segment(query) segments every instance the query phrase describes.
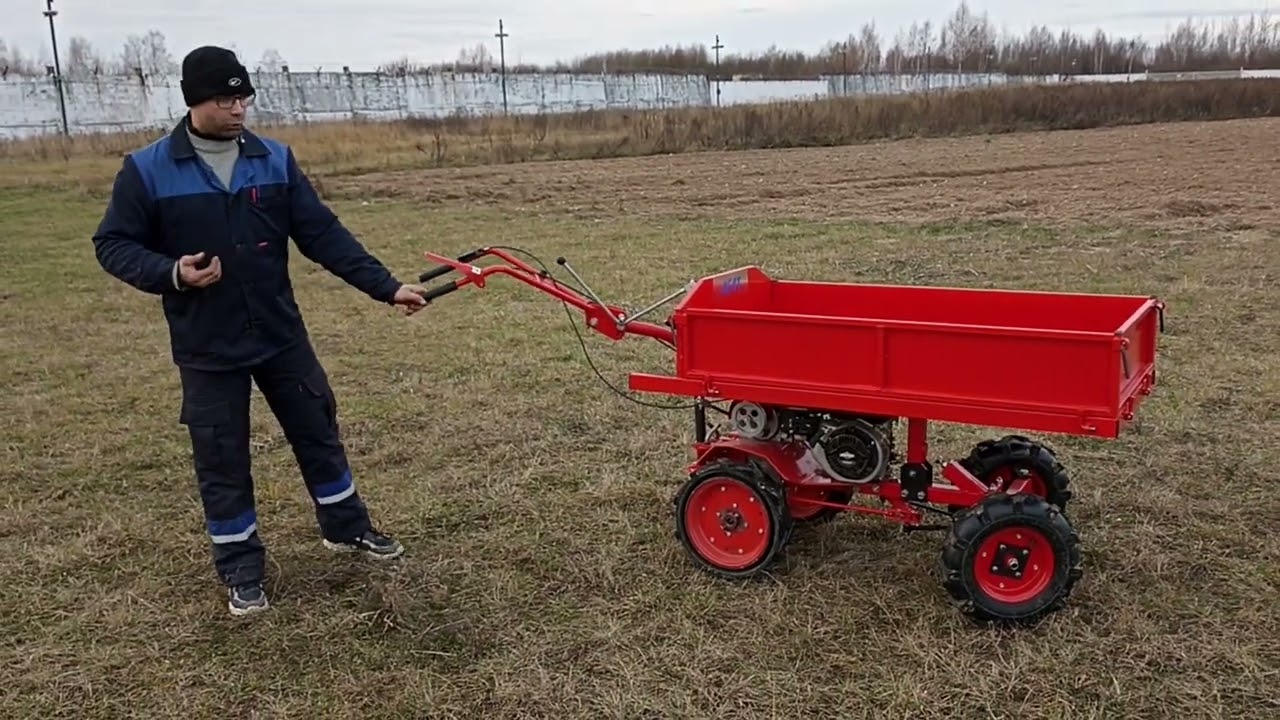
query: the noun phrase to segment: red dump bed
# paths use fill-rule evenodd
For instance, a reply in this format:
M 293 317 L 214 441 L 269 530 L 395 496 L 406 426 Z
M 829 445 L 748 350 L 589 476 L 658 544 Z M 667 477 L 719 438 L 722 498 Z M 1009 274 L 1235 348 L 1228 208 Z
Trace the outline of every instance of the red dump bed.
M 1037 431 L 1115 437 L 1152 388 L 1161 303 L 1150 297 L 789 281 L 773 280 L 753 266 L 704 278 L 672 312 L 677 347 L 675 377 L 633 374 L 630 385 L 635 390 L 907 417 Z

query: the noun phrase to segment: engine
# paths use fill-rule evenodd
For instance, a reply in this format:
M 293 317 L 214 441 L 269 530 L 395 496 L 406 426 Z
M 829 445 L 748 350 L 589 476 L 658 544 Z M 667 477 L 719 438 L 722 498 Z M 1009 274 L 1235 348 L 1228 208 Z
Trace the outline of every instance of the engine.
M 810 448 L 823 471 L 833 479 L 851 483 L 867 483 L 883 478 L 893 458 L 894 417 L 832 413 L 792 408 L 779 408 L 751 402 L 737 401 L 729 407 L 729 420 L 733 430 L 741 437 L 760 441 L 803 442 Z

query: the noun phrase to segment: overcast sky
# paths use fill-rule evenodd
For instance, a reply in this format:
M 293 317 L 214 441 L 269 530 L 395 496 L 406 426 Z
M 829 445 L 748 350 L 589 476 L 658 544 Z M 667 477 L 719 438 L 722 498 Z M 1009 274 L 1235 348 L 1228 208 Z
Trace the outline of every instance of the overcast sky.
M 866 21 L 874 19 L 886 48 L 897 30 L 916 20 L 934 19 L 936 27 L 958 4 L 958 0 L 440 0 L 82 0 L 54 0 L 60 46 L 72 35 L 85 35 L 100 51 L 116 56 L 127 35 L 157 28 L 164 33 L 175 60 L 200 43 L 234 45 L 250 66 L 272 47 L 296 68 L 340 69 L 344 64 L 361 71 L 405 55 L 424 61 L 454 60 L 460 48 L 490 42 L 497 57 L 497 19 L 505 22 L 508 62 L 547 62 L 602 50 L 704 42 L 710 46 L 718 32 L 728 52 L 760 51 L 774 44 L 789 49 L 815 50 L 828 40 L 855 31 Z M 988 12 L 996 27 L 1018 32 L 1037 24 L 1089 32 L 1098 27 L 1116 33 L 1158 39 L 1186 17 L 1209 19 L 1280 9 L 1280 0 L 1065 0 L 1053 11 L 1037 0 L 970 0 L 971 9 Z M 49 36 L 43 0 L 0 0 L 0 38 L 30 55 L 43 50 L 48 59 Z

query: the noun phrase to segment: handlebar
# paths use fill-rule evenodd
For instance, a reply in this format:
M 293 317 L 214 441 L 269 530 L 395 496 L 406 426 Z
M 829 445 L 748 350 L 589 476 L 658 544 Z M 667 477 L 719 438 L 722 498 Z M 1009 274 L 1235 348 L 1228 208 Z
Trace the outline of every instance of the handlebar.
M 429 290 L 420 297 L 429 302 L 440 297 L 459 289 L 458 281 L 453 281 Z
M 433 269 L 426 271 L 420 274 L 418 279 L 420 283 L 425 283 L 431 280 L 444 275 L 455 269 L 453 266 L 443 264 Z M 464 253 L 457 258 L 457 262 L 462 263 L 469 263 L 477 259 L 485 254 L 483 247 L 478 249 Z
M 587 290 L 585 294 L 552 278 L 548 270 L 536 268 L 499 248 L 483 247 L 458 256 L 456 260 L 430 252 L 423 253 L 427 259 L 437 263 L 437 267 L 420 274 L 419 278 L 422 283 L 456 270 L 462 277 L 429 290 L 421 296 L 429 302 L 470 284 L 483 289 L 489 276 L 500 273 L 513 277 L 581 310 L 587 318 L 588 326 L 609 338 L 617 340 L 628 334 L 641 335 L 661 340 L 670 345 L 674 343 L 674 331 L 670 326 L 645 322 L 638 319 L 686 291 L 687 287 L 641 311 L 628 317 L 622 308 L 607 304 L 589 287 L 563 257 L 556 258 L 557 264 L 565 268 Z M 486 256 L 494 256 L 503 262 L 483 267 L 470 264 L 475 260 Z

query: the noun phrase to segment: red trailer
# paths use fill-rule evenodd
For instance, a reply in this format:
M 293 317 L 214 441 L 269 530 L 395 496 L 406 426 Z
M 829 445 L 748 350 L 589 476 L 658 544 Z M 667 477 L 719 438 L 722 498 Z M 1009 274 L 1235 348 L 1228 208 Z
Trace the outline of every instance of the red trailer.
M 637 334 L 661 341 L 676 351 L 671 375 L 631 373 L 630 389 L 694 399 L 694 459 L 674 500 L 676 534 L 698 567 L 725 578 L 743 578 L 761 573 L 779 556 L 796 523 L 821 521 L 845 511 L 879 516 L 912 529 L 948 529 L 941 556 L 944 586 L 963 611 L 980 619 L 1028 621 L 1063 607 L 1081 573 L 1080 543 L 1064 512 L 1071 497 L 1068 476 L 1052 447 L 1016 433 L 977 443 L 966 457 L 944 461 L 937 471 L 927 441 L 929 421 L 1114 439 L 1154 389 L 1157 336 L 1163 328 L 1163 302 L 1153 297 L 777 280 L 752 265 L 703 278 L 635 314 L 605 303 L 562 258 L 558 260 L 583 288 L 571 288 L 501 248 L 483 248 L 453 259 L 426 252 L 440 267 L 422 274 L 422 283 L 456 269 L 463 277 L 427 292 L 429 300 L 500 273 L 514 277 L 580 309 L 593 330 L 615 340 Z M 639 319 L 678 298 L 664 324 Z M 947 517 L 946 525 L 924 525 L 925 511 Z M 707 410 L 724 413 L 724 424 L 708 427 Z M 471 264 L 486 255 L 503 261 L 485 268 Z M 899 426 L 905 426 L 905 452 L 898 452 Z

